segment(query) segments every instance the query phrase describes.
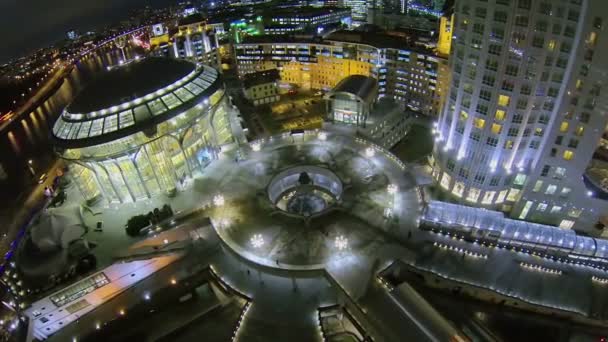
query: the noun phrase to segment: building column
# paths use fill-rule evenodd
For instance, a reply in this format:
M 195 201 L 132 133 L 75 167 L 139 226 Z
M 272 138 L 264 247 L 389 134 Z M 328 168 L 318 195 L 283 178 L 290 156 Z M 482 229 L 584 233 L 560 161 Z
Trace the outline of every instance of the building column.
M 151 194 L 141 174 L 141 172 L 138 165 L 137 166 L 136 158 L 139 153 L 140 153 L 141 149 L 140 147 L 140 150 L 135 154 L 134 154 L 133 158 L 130 158 L 132 162 L 137 173 L 139 179 L 142 185 L 142 186 L 146 193 L 148 198 L 151 198 Z

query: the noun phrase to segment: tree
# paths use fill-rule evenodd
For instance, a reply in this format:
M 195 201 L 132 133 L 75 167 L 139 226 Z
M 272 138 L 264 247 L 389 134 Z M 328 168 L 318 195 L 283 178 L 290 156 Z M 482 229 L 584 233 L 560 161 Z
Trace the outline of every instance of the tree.
M 139 235 L 141 230 L 150 224 L 150 220 L 147 215 L 138 215 L 131 217 L 128 221 L 125 228 L 127 235 L 132 236 L 137 236 Z

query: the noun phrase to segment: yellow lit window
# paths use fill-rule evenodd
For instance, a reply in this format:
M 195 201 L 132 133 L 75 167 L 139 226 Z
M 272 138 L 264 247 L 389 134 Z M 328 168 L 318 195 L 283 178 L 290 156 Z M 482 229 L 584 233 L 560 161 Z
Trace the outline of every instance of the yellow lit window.
M 548 45 L 548 49 L 549 51 L 553 51 L 555 48 L 556 44 L 555 40 L 549 40 Z
M 563 121 L 560 126 L 560 132 L 567 132 L 569 125 L 570 124 L 566 121 Z
M 576 129 L 575 134 L 578 136 L 582 136 L 584 132 L 584 127 L 582 126 L 580 126 Z
M 484 128 L 485 124 L 485 120 L 480 118 L 475 118 L 474 121 L 474 125 L 475 127 L 480 129 Z
M 576 82 L 576 89 L 579 90 L 582 88 L 582 82 L 579 78 Z
M 487 191 L 484 195 L 482 202 L 482 204 L 491 204 L 496 192 L 494 191 Z
M 492 126 L 492 130 L 491 128 L 492 133 L 496 134 L 500 134 L 502 129 L 502 125 L 494 123 Z
M 520 191 L 519 189 L 511 188 L 509 192 L 507 197 L 507 201 L 512 201 L 510 202 L 517 201 L 519 198 Z
M 464 183 L 462 182 L 456 182 L 453 189 L 452 194 L 460 198 L 463 196 L 464 187 Z
M 496 120 L 501 121 L 505 119 L 506 114 L 504 110 L 497 109 L 499 110 L 496 111 L 495 118 Z
M 507 140 L 505 143 L 505 144 L 504 148 L 507 149 L 512 149 L 513 147 L 513 141 L 511 140 Z
M 591 47 L 595 46 L 597 36 L 596 32 L 592 32 L 594 31 L 590 32 L 589 37 L 588 36 L 587 43 L 592 46 Z
M 570 150 L 565 150 L 563 154 L 563 158 L 566 160 L 571 160 L 573 157 L 574 153 Z
M 500 95 L 498 100 L 498 104 L 501 106 L 508 106 L 510 101 L 510 97 L 505 95 Z
M 465 120 L 468 118 L 468 113 L 466 111 L 462 110 L 460 114 L 460 119 L 464 121 Z

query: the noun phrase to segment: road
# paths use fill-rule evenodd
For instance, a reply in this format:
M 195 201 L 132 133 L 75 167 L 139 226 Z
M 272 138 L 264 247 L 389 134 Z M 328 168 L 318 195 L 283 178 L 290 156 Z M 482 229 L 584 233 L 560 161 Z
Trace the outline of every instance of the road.
M 11 118 L 4 122 L 0 127 L 0 131 L 3 131 L 12 121 L 20 119 L 21 116 L 30 112 L 35 105 L 39 103 L 44 101 L 44 98 L 48 97 L 48 93 L 56 86 L 56 82 L 60 82 L 70 73 L 66 71 L 66 67 L 64 67 L 59 70 L 55 72 L 51 78 L 47 80 L 45 84 L 37 90 L 35 94 L 31 97 L 15 111 Z
M 51 185 L 58 170 L 64 166 L 62 160 L 58 160 L 45 172 L 48 176 L 46 180 L 41 184 L 37 184 L 32 185 L 31 189 L 26 189 L 21 196 L 12 201 L 11 206 L 5 209 L 0 221 L 0 252 L 3 256 L 9 251 L 10 245 L 16 237 L 20 229 L 25 223 L 32 211 L 36 208 L 42 206 L 45 199 L 43 194 L 44 188 Z

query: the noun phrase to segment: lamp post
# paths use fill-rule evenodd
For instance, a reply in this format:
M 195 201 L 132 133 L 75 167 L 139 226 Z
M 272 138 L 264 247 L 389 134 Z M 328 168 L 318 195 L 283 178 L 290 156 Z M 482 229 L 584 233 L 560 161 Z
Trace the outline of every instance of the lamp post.
M 31 159 L 29 159 L 27 163 L 28 168 L 33 177 L 37 176 L 36 175 L 36 174 L 35 170 L 33 166 L 33 160 Z

